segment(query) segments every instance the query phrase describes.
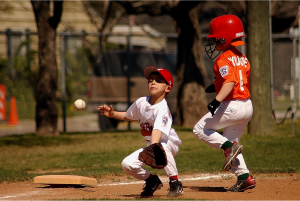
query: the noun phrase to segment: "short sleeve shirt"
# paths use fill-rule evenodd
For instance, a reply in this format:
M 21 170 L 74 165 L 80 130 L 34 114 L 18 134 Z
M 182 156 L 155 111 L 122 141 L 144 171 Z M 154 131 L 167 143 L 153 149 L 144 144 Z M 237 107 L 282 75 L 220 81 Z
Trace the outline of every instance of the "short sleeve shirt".
M 217 59 L 214 64 L 215 86 L 216 93 L 218 94 L 221 88 L 225 83 L 230 82 L 235 82 L 234 88 L 228 96 L 223 100 L 236 99 L 246 99 L 250 97 L 249 86 L 250 64 L 247 58 L 240 52 L 236 48 L 232 48 L 222 53 Z
M 166 100 L 164 99 L 160 102 L 152 106 L 148 101 L 151 96 L 146 97 L 142 97 L 137 100 L 130 106 L 126 112 L 125 117 L 133 120 L 137 120 L 139 124 L 141 129 L 141 133 L 147 142 L 151 142 L 152 129 L 160 130 L 162 133 L 161 142 L 166 142 L 169 140 L 181 145 L 181 141 L 175 131 L 172 127 L 172 117 Z

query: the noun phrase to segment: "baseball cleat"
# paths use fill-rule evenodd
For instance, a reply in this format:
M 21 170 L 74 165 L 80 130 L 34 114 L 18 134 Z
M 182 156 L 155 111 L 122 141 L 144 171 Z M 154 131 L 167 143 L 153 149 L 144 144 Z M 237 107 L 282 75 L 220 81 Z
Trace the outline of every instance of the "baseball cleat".
M 229 192 L 242 192 L 246 190 L 255 188 L 256 184 L 256 182 L 252 176 L 251 175 L 245 180 L 238 180 L 233 186 L 226 190 Z
M 223 171 L 226 171 L 230 169 L 233 165 L 235 160 L 237 156 L 237 155 L 241 153 L 243 148 L 243 144 L 242 146 L 241 144 L 234 141 L 233 144 L 233 146 L 224 150 L 225 159 L 223 167 Z
M 158 177 L 159 176 L 155 175 L 150 179 L 146 179 L 146 183 L 144 185 L 143 192 L 140 194 L 141 198 L 147 198 L 154 195 L 152 194 L 158 189 L 162 189 L 160 188 L 164 186 L 163 185 L 161 181 Z
M 168 191 L 169 189 L 169 193 L 166 195 L 169 197 L 177 197 L 183 194 L 184 192 L 183 193 L 182 183 L 176 179 L 171 179 L 169 182 L 170 187 L 169 187 Z

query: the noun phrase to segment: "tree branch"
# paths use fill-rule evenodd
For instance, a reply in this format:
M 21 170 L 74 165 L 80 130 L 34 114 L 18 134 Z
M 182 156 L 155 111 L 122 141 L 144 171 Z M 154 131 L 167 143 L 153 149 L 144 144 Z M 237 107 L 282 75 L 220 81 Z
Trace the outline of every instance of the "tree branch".
M 119 3 L 126 11 L 128 15 L 135 14 L 142 14 L 146 13 L 151 16 L 157 16 L 170 14 L 171 10 L 172 12 L 172 7 L 169 6 L 172 5 L 167 2 L 169 1 L 163 1 L 161 2 L 157 1 L 149 3 L 150 2 L 142 2 L 132 3 L 129 1 L 119 1 L 116 3 Z
M 120 10 L 112 21 L 112 22 L 108 24 L 106 22 L 104 29 L 103 27 L 103 32 L 105 32 L 109 30 L 110 31 L 120 20 L 123 16 L 123 15 L 125 12 L 125 11 L 122 7 L 121 10 Z
M 93 7 L 90 3 L 89 1 L 84 1 L 83 3 L 85 11 L 89 18 L 92 24 L 93 24 L 98 28 L 96 29 L 101 30 L 102 28 L 102 24 L 103 26 L 104 21 L 100 15 L 95 11 Z
M 56 29 L 61 19 L 63 8 L 63 1 L 53 1 L 54 8 L 53 15 L 49 20 L 49 24 L 55 29 Z

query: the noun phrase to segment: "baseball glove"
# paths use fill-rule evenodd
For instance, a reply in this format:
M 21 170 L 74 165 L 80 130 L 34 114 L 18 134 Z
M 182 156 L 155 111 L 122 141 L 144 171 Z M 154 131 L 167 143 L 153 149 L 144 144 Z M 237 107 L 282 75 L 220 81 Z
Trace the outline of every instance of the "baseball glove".
M 167 159 L 165 151 L 161 143 L 156 143 L 152 144 L 143 150 L 139 155 L 139 160 L 147 165 L 148 165 L 155 169 L 160 169 L 164 168 L 167 164 Z

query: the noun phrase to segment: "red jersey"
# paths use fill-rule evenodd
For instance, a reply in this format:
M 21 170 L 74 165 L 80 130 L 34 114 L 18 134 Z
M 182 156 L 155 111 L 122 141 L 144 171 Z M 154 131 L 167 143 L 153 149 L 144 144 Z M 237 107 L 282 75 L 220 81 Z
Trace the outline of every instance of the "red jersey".
M 236 48 L 232 48 L 222 53 L 216 60 L 214 64 L 214 69 L 215 81 L 214 81 L 216 93 L 218 94 L 220 90 L 224 83 L 231 82 L 235 82 L 234 88 L 230 93 L 224 100 L 235 99 L 246 99 L 250 97 L 249 86 L 250 64 L 247 58 L 240 52 Z

